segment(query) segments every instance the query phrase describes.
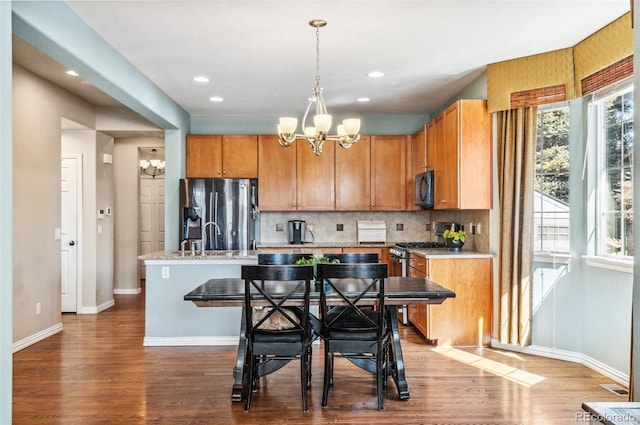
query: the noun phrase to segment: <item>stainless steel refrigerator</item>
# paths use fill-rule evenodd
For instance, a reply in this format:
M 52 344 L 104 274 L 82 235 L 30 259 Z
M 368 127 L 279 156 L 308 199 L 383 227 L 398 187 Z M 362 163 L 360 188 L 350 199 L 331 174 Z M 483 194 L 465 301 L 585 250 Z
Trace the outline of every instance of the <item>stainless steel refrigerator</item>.
M 180 241 L 189 240 L 194 243 L 196 251 L 201 249 L 202 232 L 207 223 L 213 222 L 217 225 L 206 225 L 205 250 L 254 250 L 259 240 L 259 234 L 258 183 L 257 179 L 222 179 L 180 179 Z

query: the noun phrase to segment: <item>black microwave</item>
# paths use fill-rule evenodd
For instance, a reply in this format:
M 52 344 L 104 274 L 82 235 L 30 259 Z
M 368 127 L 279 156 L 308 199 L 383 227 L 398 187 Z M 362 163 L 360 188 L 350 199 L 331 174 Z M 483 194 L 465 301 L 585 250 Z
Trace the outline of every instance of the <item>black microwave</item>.
M 434 207 L 434 171 L 430 170 L 420 174 L 416 175 L 415 179 L 414 194 L 414 201 L 415 205 L 426 209 Z

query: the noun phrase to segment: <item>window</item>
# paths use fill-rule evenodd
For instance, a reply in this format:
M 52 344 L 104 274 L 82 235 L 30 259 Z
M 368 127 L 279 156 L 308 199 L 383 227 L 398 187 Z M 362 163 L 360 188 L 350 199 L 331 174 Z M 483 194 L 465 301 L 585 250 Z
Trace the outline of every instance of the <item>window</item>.
M 628 81 L 597 92 L 590 104 L 591 113 L 594 118 L 595 130 L 592 130 L 597 147 L 597 192 L 598 208 L 596 221 L 597 231 L 596 256 L 632 257 L 634 252 L 633 241 L 633 148 L 634 138 L 633 121 L 634 107 L 632 82 Z
M 538 108 L 535 178 L 534 207 L 534 216 L 535 234 L 534 251 L 538 254 L 569 254 L 569 108 L 567 103 L 561 105 L 543 106 Z

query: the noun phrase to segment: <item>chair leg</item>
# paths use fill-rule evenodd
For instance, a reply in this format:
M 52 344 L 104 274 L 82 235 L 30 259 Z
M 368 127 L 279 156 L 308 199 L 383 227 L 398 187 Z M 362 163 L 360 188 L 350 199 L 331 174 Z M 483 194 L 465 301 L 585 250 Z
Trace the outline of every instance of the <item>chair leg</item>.
M 308 359 L 309 360 L 309 350 L 304 347 L 300 357 L 300 375 L 301 383 L 302 405 L 303 410 L 305 413 L 308 409 L 307 400 L 307 394 L 309 377 L 308 373 L 309 369 Z
M 249 353 L 249 358 L 246 381 L 244 388 L 245 403 L 245 407 L 244 409 L 247 413 L 250 409 L 252 395 L 253 391 L 255 376 L 255 371 L 256 367 L 255 362 L 255 358 L 252 353 Z
M 383 397 L 384 393 L 383 376 L 385 373 L 383 369 L 384 367 L 384 349 L 380 343 L 376 355 L 376 388 L 378 403 L 378 410 L 383 410 Z
M 329 351 L 328 341 L 325 341 L 324 371 L 322 404 L 322 408 L 327 407 L 328 403 L 328 394 L 332 373 L 332 365 L 333 355 Z
M 312 353 L 313 355 L 312 346 L 310 345 L 308 346 L 307 355 L 307 372 L 306 376 L 307 378 L 307 388 L 311 388 L 312 370 Z

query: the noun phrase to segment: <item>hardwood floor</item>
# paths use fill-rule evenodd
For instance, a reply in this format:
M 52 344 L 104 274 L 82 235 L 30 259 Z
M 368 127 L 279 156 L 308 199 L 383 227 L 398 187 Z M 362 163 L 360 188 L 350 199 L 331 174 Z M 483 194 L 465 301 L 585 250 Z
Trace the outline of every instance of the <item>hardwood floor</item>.
M 321 409 L 322 381 L 322 346 L 314 347 L 313 379 L 308 412 L 301 412 L 297 364 L 291 364 L 262 380 L 260 389 L 254 396 L 250 413 L 244 412 L 242 403 L 231 403 L 230 395 L 236 350 L 232 347 L 143 347 L 144 323 L 144 295 L 116 296 L 116 306 L 97 315 L 63 315 L 64 332 L 14 354 L 13 385 L 13 424 L 261 424 L 265 423 L 318 424 L 333 423 L 342 424 L 573 424 L 586 421 L 581 406 L 582 401 L 626 401 L 598 385 L 612 382 L 586 367 L 573 363 L 491 349 L 440 349 L 428 346 L 413 328 L 402 326 L 403 347 L 411 400 L 399 401 L 394 385 L 390 385 L 385 397 L 385 410 L 377 412 L 374 377 L 343 361 L 336 361 L 335 386 L 329 395 L 329 408 Z

